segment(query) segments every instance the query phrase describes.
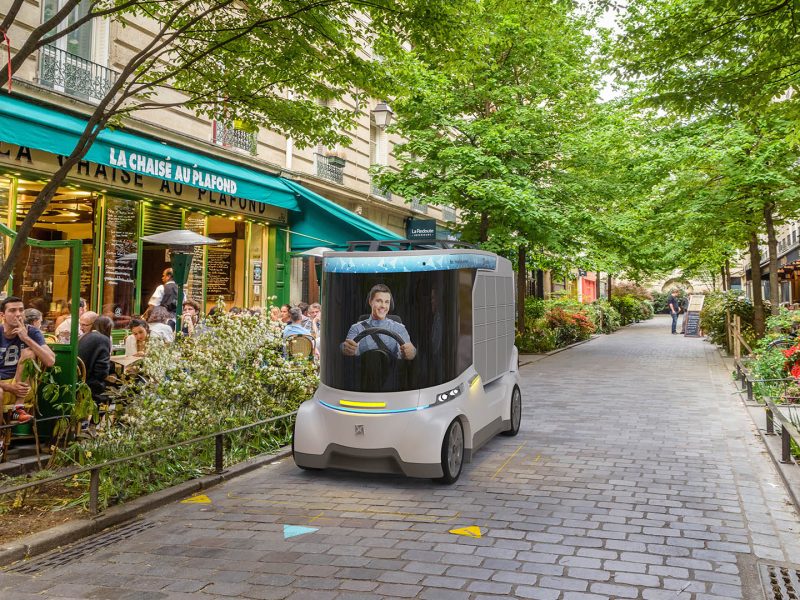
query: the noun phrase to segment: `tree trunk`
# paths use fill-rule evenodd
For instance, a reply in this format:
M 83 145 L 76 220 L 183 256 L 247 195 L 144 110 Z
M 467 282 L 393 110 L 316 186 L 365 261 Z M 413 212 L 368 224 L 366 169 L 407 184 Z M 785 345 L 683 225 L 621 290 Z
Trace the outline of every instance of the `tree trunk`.
M 489 223 L 489 217 L 488 213 L 484 211 L 485 212 L 481 212 L 480 218 L 479 239 L 481 243 L 488 241 Z
M 731 282 L 730 263 L 730 259 L 726 259 L 725 266 L 726 289 L 730 291 L 731 287 Z
M 778 272 L 778 242 L 776 237 L 772 211 L 773 211 L 773 204 L 771 203 L 764 208 L 764 219 L 767 233 L 769 257 L 769 276 L 770 292 L 771 314 L 776 315 L 779 313 L 780 295 Z
M 525 330 L 525 304 L 527 275 L 526 262 L 526 249 L 525 245 L 520 245 L 518 251 L 517 282 L 517 330 L 520 335 L 524 334 Z
M 720 266 L 721 284 L 721 288 L 723 292 L 727 291 L 726 276 L 726 271 L 725 266 L 724 264 Z
M 762 337 L 765 331 L 765 319 L 762 292 L 762 288 L 760 262 L 760 253 L 758 243 L 758 235 L 754 230 L 751 234 L 749 242 L 749 249 L 751 264 L 752 298 L 754 309 L 754 329 L 757 336 Z
M 609 273 L 607 277 L 607 298 L 609 302 L 611 301 L 612 297 L 612 275 Z

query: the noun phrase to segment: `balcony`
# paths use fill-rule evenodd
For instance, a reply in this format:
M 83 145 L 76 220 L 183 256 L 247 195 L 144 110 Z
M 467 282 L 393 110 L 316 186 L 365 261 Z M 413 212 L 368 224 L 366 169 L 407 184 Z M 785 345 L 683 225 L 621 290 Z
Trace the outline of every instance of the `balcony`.
M 235 125 L 229 125 L 220 121 L 214 121 L 213 126 L 213 143 L 226 148 L 232 148 L 244 151 L 253 156 L 257 155 L 257 131 L 250 129 L 240 128 Z
M 106 95 L 118 78 L 118 72 L 50 45 L 41 48 L 40 52 L 39 73 L 39 81 L 41 85 L 62 93 L 93 102 L 97 102 Z
M 457 219 L 457 214 L 456 209 L 451 206 L 441 206 L 442 219 L 446 222 L 455 222 Z
M 371 195 L 381 198 L 388 201 L 391 201 L 392 195 L 389 191 L 381 188 L 373 181 L 371 184 Z
M 315 153 L 316 171 L 316 175 L 321 178 L 340 184 L 344 184 L 344 169 L 346 164 L 346 160 L 339 157 Z
M 424 203 L 418 199 L 411 199 L 410 206 L 413 211 L 425 214 L 429 213 L 428 212 L 428 205 Z

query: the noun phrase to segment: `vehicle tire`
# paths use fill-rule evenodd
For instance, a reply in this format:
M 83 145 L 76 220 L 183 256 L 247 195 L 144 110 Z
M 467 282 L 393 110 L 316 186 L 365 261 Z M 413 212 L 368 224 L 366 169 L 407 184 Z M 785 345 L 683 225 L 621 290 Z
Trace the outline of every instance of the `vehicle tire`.
M 503 435 L 511 437 L 516 436 L 519 431 L 521 423 L 521 413 L 522 409 L 521 402 L 521 392 L 518 386 L 516 384 L 513 388 L 510 403 L 510 424 L 507 430 L 502 432 Z
M 437 480 L 441 483 L 448 484 L 454 483 L 459 477 L 463 467 L 464 455 L 464 433 L 462 423 L 456 418 L 448 428 L 444 436 L 441 453 L 441 464 L 443 476 Z
M 298 463 L 295 457 L 295 443 L 296 423 L 293 428 L 292 439 L 292 457 L 294 462 L 297 467 L 303 470 L 310 471 L 320 471 L 321 469 L 313 467 L 302 465 Z

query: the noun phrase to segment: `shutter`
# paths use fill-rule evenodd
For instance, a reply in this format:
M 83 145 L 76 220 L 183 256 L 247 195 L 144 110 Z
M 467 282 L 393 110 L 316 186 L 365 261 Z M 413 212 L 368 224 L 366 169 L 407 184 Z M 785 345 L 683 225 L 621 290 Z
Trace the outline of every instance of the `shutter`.
M 177 229 L 182 229 L 182 215 L 180 210 L 176 208 L 145 204 L 143 212 L 143 236 L 151 235 Z

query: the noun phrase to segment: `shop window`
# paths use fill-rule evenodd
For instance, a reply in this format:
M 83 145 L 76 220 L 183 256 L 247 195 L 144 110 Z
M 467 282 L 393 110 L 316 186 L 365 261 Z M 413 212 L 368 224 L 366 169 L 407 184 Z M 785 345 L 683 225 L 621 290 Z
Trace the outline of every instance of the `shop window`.
M 205 246 L 196 246 L 194 249 L 191 267 L 185 291 L 186 297 L 195 301 L 202 307 L 205 302 L 205 261 L 206 253 Z M 201 235 L 206 235 L 206 216 L 201 213 L 187 212 L 185 216 L 184 228 Z
M 137 201 L 108 197 L 106 203 L 106 217 L 105 244 L 103 256 L 104 269 L 103 284 L 103 300 L 102 313 L 113 317 L 116 328 L 126 328 L 131 318 L 135 313 L 135 302 L 138 238 L 138 212 Z
M 8 177 L 0 176 L 0 222 L 5 225 L 9 224 L 8 220 L 10 200 L 11 200 L 11 193 L 13 181 Z
M 39 309 L 44 315 L 43 331 L 52 331 L 68 313 L 70 294 L 71 268 L 70 253 L 68 249 L 50 249 L 26 247 L 20 260 L 15 267 L 13 276 L 12 293 L 22 298 L 26 307 Z M 90 302 L 94 286 L 94 260 L 95 213 L 98 199 L 92 192 L 81 190 L 75 186 L 67 186 L 58 189 L 49 205 L 32 229 L 31 238 L 45 241 L 82 240 L 80 283 L 81 297 Z M 17 185 L 16 222 L 20 223 L 25 218 L 44 183 L 40 181 L 19 179 Z
M 207 235 L 217 240 L 217 244 L 207 246 L 206 251 L 206 308 L 209 309 L 217 304 L 221 297 L 227 308 L 237 307 L 244 308 L 244 269 L 246 264 L 245 241 L 245 223 L 236 219 L 212 216 L 208 218 Z
M 163 271 L 171 266 L 168 248 L 166 245 L 147 243 L 143 243 L 142 250 L 141 284 L 142 288 L 139 311 L 142 315 L 147 308 L 149 300 L 158 286 L 162 284 L 162 277 Z M 165 204 L 152 204 L 148 203 L 143 205 L 142 216 L 142 235 L 146 236 L 183 228 L 181 210 Z

